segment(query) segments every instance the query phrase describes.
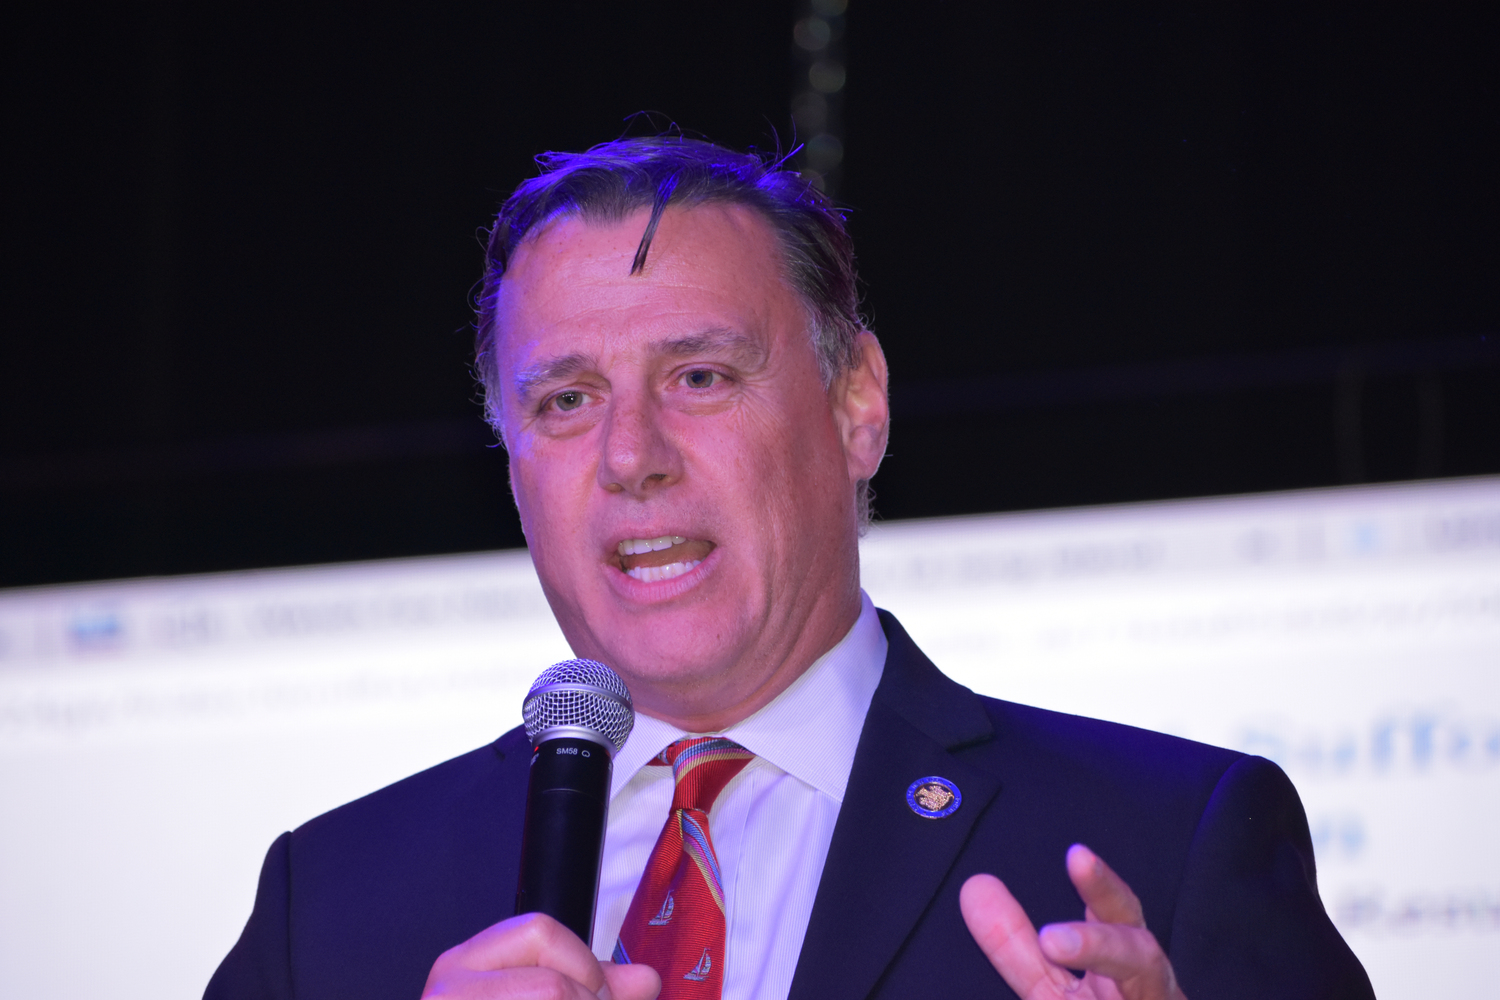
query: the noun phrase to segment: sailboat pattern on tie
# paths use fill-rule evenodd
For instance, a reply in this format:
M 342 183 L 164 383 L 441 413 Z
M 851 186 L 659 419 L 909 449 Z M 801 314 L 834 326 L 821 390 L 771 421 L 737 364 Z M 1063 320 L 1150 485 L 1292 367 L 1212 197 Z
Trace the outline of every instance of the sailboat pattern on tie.
M 650 919 L 647 923 L 652 926 L 663 926 L 667 924 L 671 921 L 675 906 L 674 899 L 672 894 L 669 890 L 656 916 Z
M 650 763 L 673 767 L 674 787 L 672 806 L 626 915 L 612 956 L 617 964 L 637 962 L 652 965 L 663 977 L 660 1000 L 717 1000 L 722 995 L 727 908 L 723 878 L 710 836 L 708 812 L 723 789 L 755 756 L 725 737 L 696 737 L 676 741 Z
M 706 980 L 711 972 L 712 964 L 709 953 L 709 949 L 705 947 L 697 965 L 683 976 L 684 979 L 699 982 Z

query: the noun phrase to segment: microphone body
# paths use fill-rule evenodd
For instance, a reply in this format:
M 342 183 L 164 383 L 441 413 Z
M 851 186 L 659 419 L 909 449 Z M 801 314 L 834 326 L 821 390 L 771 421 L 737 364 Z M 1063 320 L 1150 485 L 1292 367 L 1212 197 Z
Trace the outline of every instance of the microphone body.
M 522 707 L 534 749 L 530 768 L 515 913 L 542 912 L 552 916 L 590 945 L 596 904 L 612 774 L 613 755 L 624 742 L 634 722 L 628 690 L 610 668 L 592 661 L 574 660 L 554 665 L 537 678 Z
M 596 743 L 575 737 L 545 740 L 533 753 L 523 833 L 521 870 L 516 902 L 516 913 L 539 912 L 550 914 L 590 944 L 601 862 L 612 768 L 612 758 Z

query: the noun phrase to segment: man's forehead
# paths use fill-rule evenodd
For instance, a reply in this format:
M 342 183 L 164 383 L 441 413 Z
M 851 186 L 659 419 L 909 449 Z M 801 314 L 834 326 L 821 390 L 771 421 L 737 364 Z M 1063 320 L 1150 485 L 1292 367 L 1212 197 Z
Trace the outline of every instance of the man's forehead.
M 565 216 L 551 222 L 517 252 L 497 291 L 496 342 L 501 367 L 518 390 L 599 365 L 616 347 L 659 356 L 685 355 L 710 350 L 732 353 L 744 360 L 767 353 L 767 323 L 787 306 L 802 314 L 800 300 L 783 281 L 775 236 L 754 211 L 740 206 L 710 204 L 666 211 L 656 233 L 644 273 L 632 273 L 631 264 L 649 214 L 646 208 L 617 222 Z
M 562 273 L 599 268 L 612 277 L 641 279 L 651 274 L 720 263 L 731 264 L 740 274 L 748 270 L 764 276 L 781 273 L 781 248 L 771 225 L 756 208 L 729 202 L 713 201 L 666 208 L 651 236 L 640 272 L 633 267 L 650 225 L 651 207 L 643 206 L 620 216 L 595 216 L 573 211 L 563 211 L 535 227 L 513 251 L 499 289 L 536 283 Z
M 598 218 L 586 216 L 574 210 L 560 212 L 535 227 L 513 251 L 502 284 L 511 280 L 518 269 L 524 274 L 536 257 L 549 258 L 551 263 L 577 264 L 602 256 L 633 256 L 649 219 L 649 208 L 642 208 L 621 216 Z

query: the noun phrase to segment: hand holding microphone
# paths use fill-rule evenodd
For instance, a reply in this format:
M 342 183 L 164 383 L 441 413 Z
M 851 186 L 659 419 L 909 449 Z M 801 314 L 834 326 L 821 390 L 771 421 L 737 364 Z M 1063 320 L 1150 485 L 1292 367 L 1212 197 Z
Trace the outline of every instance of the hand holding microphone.
M 533 746 L 516 902 L 516 916 L 493 926 L 439 956 L 429 975 L 423 998 L 495 998 L 546 995 L 588 1000 L 653 1000 L 660 988 L 660 979 L 649 966 L 600 963 L 589 949 L 608 807 L 613 757 L 633 728 L 634 714 L 628 689 L 611 668 L 591 660 L 569 660 L 549 668 L 538 677 L 522 704 L 526 729 Z

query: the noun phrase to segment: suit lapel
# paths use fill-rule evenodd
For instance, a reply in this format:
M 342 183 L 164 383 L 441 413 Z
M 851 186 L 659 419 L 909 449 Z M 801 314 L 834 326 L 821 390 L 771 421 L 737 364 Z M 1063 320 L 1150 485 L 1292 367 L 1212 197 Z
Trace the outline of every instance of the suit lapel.
M 790 993 L 791 1000 L 854 1000 L 868 995 L 930 904 L 966 842 L 974 824 L 1000 790 L 999 778 L 961 763 L 951 751 L 992 738 L 989 718 L 973 693 L 943 676 L 912 642 L 892 616 L 880 612 L 890 647 L 882 680 L 867 715 Z M 913 782 L 929 776 L 945 777 L 959 787 L 963 804 L 950 816 L 940 819 L 919 818 L 907 805 L 906 792 Z

